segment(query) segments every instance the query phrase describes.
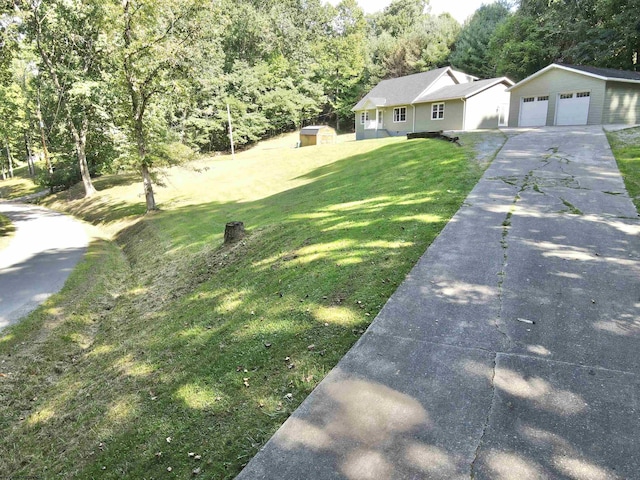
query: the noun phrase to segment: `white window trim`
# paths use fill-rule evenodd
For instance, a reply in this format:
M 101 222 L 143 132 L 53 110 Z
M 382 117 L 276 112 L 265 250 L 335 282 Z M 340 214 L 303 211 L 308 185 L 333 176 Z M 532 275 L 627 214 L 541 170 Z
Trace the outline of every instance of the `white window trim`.
M 437 103 L 433 103 L 431 107 L 431 120 L 439 121 L 444 120 L 445 116 L 445 103 L 443 102 L 439 102 Z M 435 110 L 433 109 L 440 106 L 441 105 L 442 107 L 442 111 L 441 109 L 442 117 L 439 117 L 440 110 L 439 108 Z M 434 117 L 434 112 L 436 115 L 435 119 Z
M 369 120 L 369 112 L 367 111 L 362 111 L 360 115 L 360 123 L 361 125 L 365 125 Z
M 406 123 L 407 119 L 407 107 L 405 106 L 401 106 L 399 107 L 395 107 L 393 110 L 393 123 Z M 404 120 L 396 120 L 396 118 L 400 118 L 400 110 L 404 108 Z M 398 115 L 396 115 L 396 112 L 398 112 Z

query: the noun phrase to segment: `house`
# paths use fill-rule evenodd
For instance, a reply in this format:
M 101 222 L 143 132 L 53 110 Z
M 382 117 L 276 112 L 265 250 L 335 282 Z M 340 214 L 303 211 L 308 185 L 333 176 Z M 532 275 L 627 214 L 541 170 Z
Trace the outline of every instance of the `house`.
M 328 126 L 323 125 L 321 126 L 308 126 L 301 129 L 300 134 L 300 146 L 303 147 L 312 145 L 335 144 L 337 136 L 335 129 Z
M 511 99 L 509 117 L 509 126 L 522 127 L 553 125 L 620 124 L 640 124 L 640 72 L 554 63 L 540 70 L 511 87 Z
M 404 135 L 410 132 L 448 130 L 468 130 L 506 126 L 510 95 L 507 90 L 514 83 L 505 77 L 483 80 L 448 67 L 444 67 L 430 71 L 382 81 L 360 100 L 352 110 L 356 115 L 356 140 Z

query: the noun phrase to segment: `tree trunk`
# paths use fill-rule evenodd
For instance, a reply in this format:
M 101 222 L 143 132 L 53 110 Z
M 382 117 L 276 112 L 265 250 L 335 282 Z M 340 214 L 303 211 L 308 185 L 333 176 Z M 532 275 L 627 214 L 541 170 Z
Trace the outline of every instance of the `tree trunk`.
M 146 164 L 143 164 L 141 168 L 143 179 L 143 183 L 146 202 L 147 212 L 157 210 L 157 207 L 155 201 L 153 189 L 152 181 L 148 167 Z
M 75 145 L 86 197 L 93 195 L 96 191 L 91 181 L 87 164 L 85 151 L 86 145 L 86 134 L 88 127 L 88 121 L 86 113 L 83 113 L 81 131 L 79 132 L 74 123 L 71 108 L 68 103 L 64 100 L 65 89 L 59 79 L 57 70 L 49 55 L 42 46 L 41 42 L 42 38 L 42 20 L 39 15 L 39 3 L 36 3 L 34 12 L 37 23 L 36 45 L 39 53 L 47 68 L 51 78 L 55 86 L 60 100 L 64 102 L 64 106 L 66 117 L 74 139 Z M 42 117 L 40 113 L 40 106 L 38 105 L 39 118 L 42 126 Z M 49 172 L 52 173 L 51 167 Z M 44 156 L 48 156 L 47 152 Z
M 85 192 L 85 197 L 89 197 L 96 193 L 96 190 L 92 183 L 86 158 L 86 136 L 88 128 L 88 122 L 86 116 L 83 116 L 82 126 L 79 132 L 70 117 L 69 119 L 70 129 L 71 129 L 74 140 L 82 179 Z
M 35 168 L 33 158 L 32 150 L 31 150 L 29 134 L 25 130 L 24 135 L 25 146 L 27 157 L 27 161 L 29 173 L 31 177 L 35 176 Z
M 245 235 L 244 223 L 239 221 L 228 222 L 225 226 L 224 239 L 224 244 L 229 244 L 237 242 L 241 240 Z
M 340 133 L 340 116 L 337 108 L 336 109 L 336 132 Z M 335 103 L 336 107 L 337 107 L 339 90 L 336 86 L 335 97 Z
M 9 177 L 13 179 L 13 161 L 11 153 L 9 144 L 8 139 L 9 138 L 5 137 L 5 145 L 7 154 L 8 164 L 8 169 Z
M 44 123 L 41 110 L 40 97 L 40 93 L 38 89 L 38 94 L 36 106 L 36 112 L 38 119 L 38 123 L 41 136 L 42 147 L 45 160 L 47 167 L 48 172 L 50 176 L 53 174 L 53 170 L 46 143 L 46 137 L 44 127 Z

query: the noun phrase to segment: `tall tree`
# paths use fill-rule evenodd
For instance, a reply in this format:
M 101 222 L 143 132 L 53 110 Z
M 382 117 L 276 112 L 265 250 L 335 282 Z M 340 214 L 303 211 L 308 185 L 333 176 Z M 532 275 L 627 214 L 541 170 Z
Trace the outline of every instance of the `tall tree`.
M 502 2 L 487 5 L 482 5 L 464 25 L 455 45 L 455 49 L 451 54 L 450 59 L 451 65 L 473 75 L 483 78 L 496 77 L 496 58 L 491 55 L 488 47 L 496 29 L 509 15 L 508 6 Z
M 318 71 L 319 82 L 323 85 L 329 101 L 330 112 L 336 120 L 336 128 L 340 130 L 342 119 L 352 118 L 351 109 L 362 92 L 362 80 L 364 72 L 366 53 L 366 37 L 367 27 L 362 10 L 354 0 L 342 0 L 335 9 L 330 31 L 324 41 L 316 44 L 313 52 L 320 64 Z
M 177 92 L 180 81 L 189 76 L 191 50 L 198 37 L 200 27 L 198 13 L 204 4 L 198 0 L 122 0 L 119 18 L 117 23 L 122 40 L 115 43 L 119 74 L 126 96 L 124 114 L 128 124 L 127 132 L 136 150 L 132 161 L 142 175 L 147 211 L 157 210 L 151 173 L 155 165 L 167 159 L 161 146 L 167 141 L 168 131 L 166 121 L 167 112 L 163 110 L 169 97 Z
M 428 5 L 428 0 L 393 0 L 376 19 L 375 24 L 380 31 L 385 31 L 395 37 L 401 36 L 414 26 L 422 17 Z
M 632 70 L 639 70 L 640 36 L 640 0 L 520 0 L 520 7 L 513 16 L 499 26 L 490 44 L 490 50 L 493 57 L 497 59 L 497 70 L 501 73 L 508 73 L 515 79 L 523 78 L 553 61 Z
M 13 0 L 0 0 L 0 84 L 6 84 L 11 82 L 11 67 L 12 61 L 19 47 L 19 32 L 18 34 L 19 22 L 15 16 Z
M 489 49 L 490 54 L 496 61 L 496 73 L 518 81 L 539 70 L 555 60 L 558 55 L 558 49 L 551 43 L 546 41 L 547 36 L 545 26 L 541 24 L 532 17 L 516 14 L 500 24 L 490 42 Z
M 103 47 L 101 34 L 106 21 L 106 12 L 100 0 L 53 0 L 46 2 L 39 0 L 21 0 L 21 6 L 26 14 L 24 24 L 27 33 L 34 40 L 41 64 L 56 92 L 58 104 L 73 141 L 86 197 L 92 195 L 96 191 L 91 180 L 86 152 L 87 140 L 91 119 L 102 96 L 103 84 L 101 74 Z
M 20 144 L 26 127 L 25 122 L 25 114 L 23 107 L 25 101 L 20 85 L 16 82 L 12 82 L 7 85 L 0 85 L 0 118 L 4 119 L 0 125 L 0 140 L 5 151 L 6 159 L 2 166 L 2 176 L 5 177 L 5 167 L 8 172 L 9 177 L 13 177 L 15 144 Z

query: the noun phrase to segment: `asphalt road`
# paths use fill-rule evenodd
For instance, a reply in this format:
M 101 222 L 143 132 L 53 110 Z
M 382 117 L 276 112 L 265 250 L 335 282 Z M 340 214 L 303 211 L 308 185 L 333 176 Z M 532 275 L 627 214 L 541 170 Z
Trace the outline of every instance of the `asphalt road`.
M 18 320 L 36 308 L 50 296 L 61 289 L 72 270 L 85 253 L 88 243 L 88 237 L 82 225 L 68 216 L 39 207 L 11 202 L 0 202 L 0 213 L 11 219 L 16 229 L 14 236 L 8 247 L 0 251 L 0 331 Z
M 459 210 L 378 315 L 366 333 L 276 433 L 239 476 L 242 480 L 278 479 L 375 480 L 460 479 L 493 480 L 554 479 L 591 480 L 640 479 L 640 220 L 625 188 L 601 127 L 557 127 L 515 131 Z

